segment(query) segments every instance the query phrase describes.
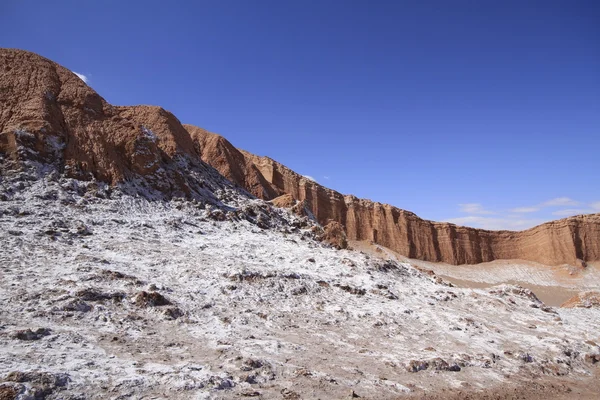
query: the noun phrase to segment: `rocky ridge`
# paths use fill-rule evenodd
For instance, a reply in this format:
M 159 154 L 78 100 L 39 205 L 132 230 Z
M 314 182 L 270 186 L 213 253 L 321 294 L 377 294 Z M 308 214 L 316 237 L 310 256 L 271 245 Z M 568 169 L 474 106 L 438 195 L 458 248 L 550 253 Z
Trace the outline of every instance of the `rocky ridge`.
M 189 125 L 185 125 L 193 138 L 204 161 L 210 164 L 230 180 L 245 188 L 258 197 L 270 200 L 278 196 L 288 195 L 304 204 L 322 225 L 335 221 L 343 226 L 348 239 L 371 241 L 389 248 L 409 258 L 454 264 L 474 264 L 501 259 L 517 259 L 533 261 L 548 265 L 568 264 L 579 265 L 586 261 L 600 260 L 600 214 L 584 215 L 549 222 L 524 231 L 490 231 L 424 220 L 411 212 L 388 205 L 339 193 L 310 180 L 268 157 L 257 156 L 236 148 L 223 137 Z
M 99 185 L 107 184 L 152 198 L 185 197 L 219 203 L 218 192 L 229 191 L 234 196 L 247 196 L 239 187 L 259 198 L 271 201 L 286 194 L 299 203 L 295 208 L 314 218 L 330 232 L 329 236 L 336 245 L 341 246 L 349 239 L 374 241 L 410 258 L 454 264 L 473 264 L 500 259 L 522 259 L 552 265 L 600 260 L 600 214 L 573 217 L 544 224 L 522 232 L 489 231 L 424 220 L 412 213 L 392 206 L 338 193 L 304 177 L 268 157 L 261 157 L 237 149 L 223 138 L 200 128 L 182 124 L 174 115 L 159 107 L 147 106 L 112 106 L 70 71 L 38 55 L 20 50 L 0 49 L 0 169 L 5 177 L 34 167 L 38 173 L 49 174 L 53 173 L 80 180 L 94 181 Z M 220 174 L 236 184 L 237 188 L 222 178 Z
M 0 170 L 5 177 L 31 170 L 43 175 L 54 173 L 69 178 L 125 187 L 144 196 L 161 198 L 184 197 L 215 201 L 214 192 L 233 188 L 230 183 L 199 158 L 189 134 L 174 115 L 159 107 L 149 106 L 118 107 L 110 105 L 71 71 L 36 54 L 18 50 L 0 49 Z

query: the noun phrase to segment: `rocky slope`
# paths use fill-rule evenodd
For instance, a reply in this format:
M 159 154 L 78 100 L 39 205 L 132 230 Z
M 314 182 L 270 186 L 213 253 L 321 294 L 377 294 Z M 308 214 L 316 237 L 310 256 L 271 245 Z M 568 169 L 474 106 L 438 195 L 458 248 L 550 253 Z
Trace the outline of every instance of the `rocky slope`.
M 227 205 L 233 210 L 224 215 L 203 202 L 182 199 L 150 200 L 113 189 L 110 198 L 95 190 L 93 182 L 50 176 L 27 181 L 13 175 L 0 181 L 0 236 L 0 398 L 9 400 L 160 399 L 236 399 L 248 397 L 267 399 L 338 399 L 360 397 L 364 399 L 502 399 L 597 398 L 600 357 L 600 308 L 552 308 L 541 302 L 531 291 L 511 284 L 476 290 L 453 287 L 404 263 L 374 258 L 356 251 L 336 250 L 312 239 L 310 226 L 301 227 L 302 218 L 260 200 L 240 197 Z M 262 214 L 266 226 L 238 216 L 237 210 L 247 215 Z
M 452 264 L 473 264 L 502 259 L 517 259 L 533 261 L 549 265 L 565 264 L 579 264 L 583 261 L 600 260 L 600 214 L 573 217 L 551 222 L 520 232 L 483 230 L 424 220 L 412 213 L 392 206 L 338 193 L 304 177 L 270 158 L 257 156 L 237 149 L 223 137 L 192 126 L 186 125 L 195 142 L 203 160 L 213 166 L 229 179 L 247 189 L 257 197 L 268 199 L 287 194 L 303 202 L 323 226 L 333 220 L 343 225 L 348 239 L 373 241 L 410 258 L 436 262 L 440 261 Z

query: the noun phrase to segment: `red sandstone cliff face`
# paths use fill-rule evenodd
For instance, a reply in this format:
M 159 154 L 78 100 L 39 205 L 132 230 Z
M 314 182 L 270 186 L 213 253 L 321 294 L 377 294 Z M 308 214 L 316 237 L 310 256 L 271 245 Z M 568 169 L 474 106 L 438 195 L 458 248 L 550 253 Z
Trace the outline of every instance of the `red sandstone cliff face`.
M 387 247 L 408 257 L 428 261 L 439 261 L 454 264 L 473 264 L 501 259 L 521 259 L 552 265 L 567 263 L 575 264 L 578 259 L 588 261 L 600 259 L 600 214 L 580 216 L 547 223 L 522 232 L 498 231 L 489 231 L 424 220 L 412 213 L 392 206 L 341 194 L 310 180 L 267 157 L 262 157 L 237 149 L 222 137 L 191 126 L 185 126 L 192 134 L 202 158 L 229 179 L 246 188 L 257 197 L 269 200 L 288 193 L 292 198 L 303 202 L 323 226 L 335 221 L 344 227 L 348 240 L 369 240 Z M 246 171 L 252 171 L 249 177 Z
M 149 106 L 117 107 L 109 104 L 70 71 L 38 55 L 20 50 L 0 49 L 0 174 L 19 169 L 25 160 L 53 162 L 62 174 L 80 179 L 95 179 L 115 185 L 128 180 L 168 197 L 205 195 L 216 188 L 206 188 L 205 176 L 217 173 L 202 161 L 207 162 L 227 178 L 259 198 L 270 200 L 286 195 L 301 202 L 301 210 L 308 209 L 326 229 L 324 235 L 341 247 L 347 238 L 353 240 L 371 240 L 412 258 L 456 264 L 485 262 L 497 259 L 523 259 L 548 264 L 575 263 L 577 259 L 588 261 L 600 261 L 600 214 L 574 217 L 552 222 L 522 232 L 488 231 L 423 220 L 412 213 L 387 205 L 343 195 L 307 179 L 268 157 L 261 157 L 237 149 L 222 137 L 190 125 L 182 126 L 175 116 L 161 108 Z
M 282 193 L 264 178 L 253 162 L 221 136 L 207 131 L 201 128 L 190 125 L 184 125 L 193 140 L 196 150 L 203 160 L 212 160 L 212 166 L 231 181 L 237 184 L 249 192 L 256 197 L 269 200 L 278 196 Z

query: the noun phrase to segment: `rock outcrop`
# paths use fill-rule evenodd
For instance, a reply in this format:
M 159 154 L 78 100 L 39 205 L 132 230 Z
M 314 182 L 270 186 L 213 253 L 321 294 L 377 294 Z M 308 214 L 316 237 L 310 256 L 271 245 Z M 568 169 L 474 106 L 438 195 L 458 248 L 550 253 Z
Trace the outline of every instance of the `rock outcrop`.
M 110 105 L 71 71 L 34 53 L 11 49 L 0 49 L 0 169 L 4 172 L 22 170 L 27 162 L 52 163 L 62 175 L 83 180 L 94 179 L 114 185 L 125 183 L 154 194 L 173 196 L 204 197 L 210 194 L 203 179 L 208 175 L 217 175 L 213 169 L 201 161 L 191 137 L 175 116 L 160 107 L 148 106 L 119 107 Z
M 60 174 L 83 180 L 95 180 L 114 185 L 128 185 L 150 196 L 206 198 L 219 189 L 232 186 L 214 170 L 255 196 L 267 200 L 279 199 L 275 203 L 288 204 L 322 224 L 328 238 L 342 248 L 346 240 L 369 240 L 392 249 L 410 258 L 459 264 L 472 264 L 500 259 L 524 259 L 552 265 L 600 260 L 600 214 L 573 217 L 544 224 L 522 232 L 488 231 L 423 220 L 412 213 L 392 206 L 341 194 L 304 177 L 270 158 L 257 156 L 236 148 L 223 137 L 189 125 L 182 125 L 174 115 L 159 107 L 147 106 L 118 107 L 110 105 L 72 72 L 41 56 L 20 50 L 0 49 L 0 173 L 7 174 L 17 172 L 27 164 L 52 164 Z
M 349 240 L 367 240 L 380 244 L 408 257 L 428 261 L 455 264 L 474 264 L 501 259 L 517 259 L 533 261 L 549 265 L 568 264 L 578 265 L 583 261 L 600 260 L 600 214 L 576 216 L 543 224 L 525 231 L 491 231 L 459 226 L 449 223 L 440 223 L 421 219 L 413 213 L 392 206 L 339 193 L 310 180 L 268 157 L 261 157 L 236 148 L 223 137 L 189 125 L 184 125 L 190 132 L 203 160 L 214 167 L 227 178 L 248 190 L 257 197 L 269 200 L 285 195 L 302 202 L 324 227 L 333 221 L 342 225 Z

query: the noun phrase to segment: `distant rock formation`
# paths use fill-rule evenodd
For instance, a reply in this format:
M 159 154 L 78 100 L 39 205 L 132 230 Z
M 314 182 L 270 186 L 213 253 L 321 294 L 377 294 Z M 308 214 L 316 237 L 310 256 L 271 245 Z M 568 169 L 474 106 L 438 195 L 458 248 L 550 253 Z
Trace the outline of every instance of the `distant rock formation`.
M 500 259 L 524 259 L 551 265 L 600 260 L 600 214 L 578 216 L 547 223 L 522 232 L 489 231 L 424 220 L 412 213 L 387 205 L 338 193 L 302 176 L 268 157 L 262 157 L 237 149 L 223 137 L 189 125 L 182 125 L 174 115 L 159 107 L 147 106 L 118 107 L 110 105 L 72 72 L 36 54 L 20 50 L 0 49 L 0 173 L 5 174 L 19 170 L 26 161 L 53 163 L 60 173 L 79 179 L 94 179 L 116 185 L 125 182 L 164 196 L 205 197 L 216 189 L 209 185 L 216 180 L 205 177 L 218 175 L 215 170 L 256 197 L 295 207 L 297 212 L 310 214 L 325 227 L 324 236 L 340 247 L 345 247 L 346 239 L 373 241 L 411 258 L 455 264 L 472 264 Z
M 385 204 L 341 194 L 304 177 L 270 158 L 257 156 L 236 148 L 224 138 L 218 135 L 190 125 L 184 125 L 191 135 L 203 160 L 214 167 L 227 178 L 245 188 L 257 197 L 269 200 L 287 194 L 292 198 L 303 202 L 323 226 L 335 221 L 343 226 L 348 239 L 373 241 L 408 257 L 428 261 L 455 264 L 474 264 L 501 259 L 517 259 L 533 261 L 549 265 L 568 264 L 579 265 L 583 261 L 600 260 L 600 214 L 577 216 L 543 224 L 525 231 L 491 231 L 423 220 L 413 213 Z

